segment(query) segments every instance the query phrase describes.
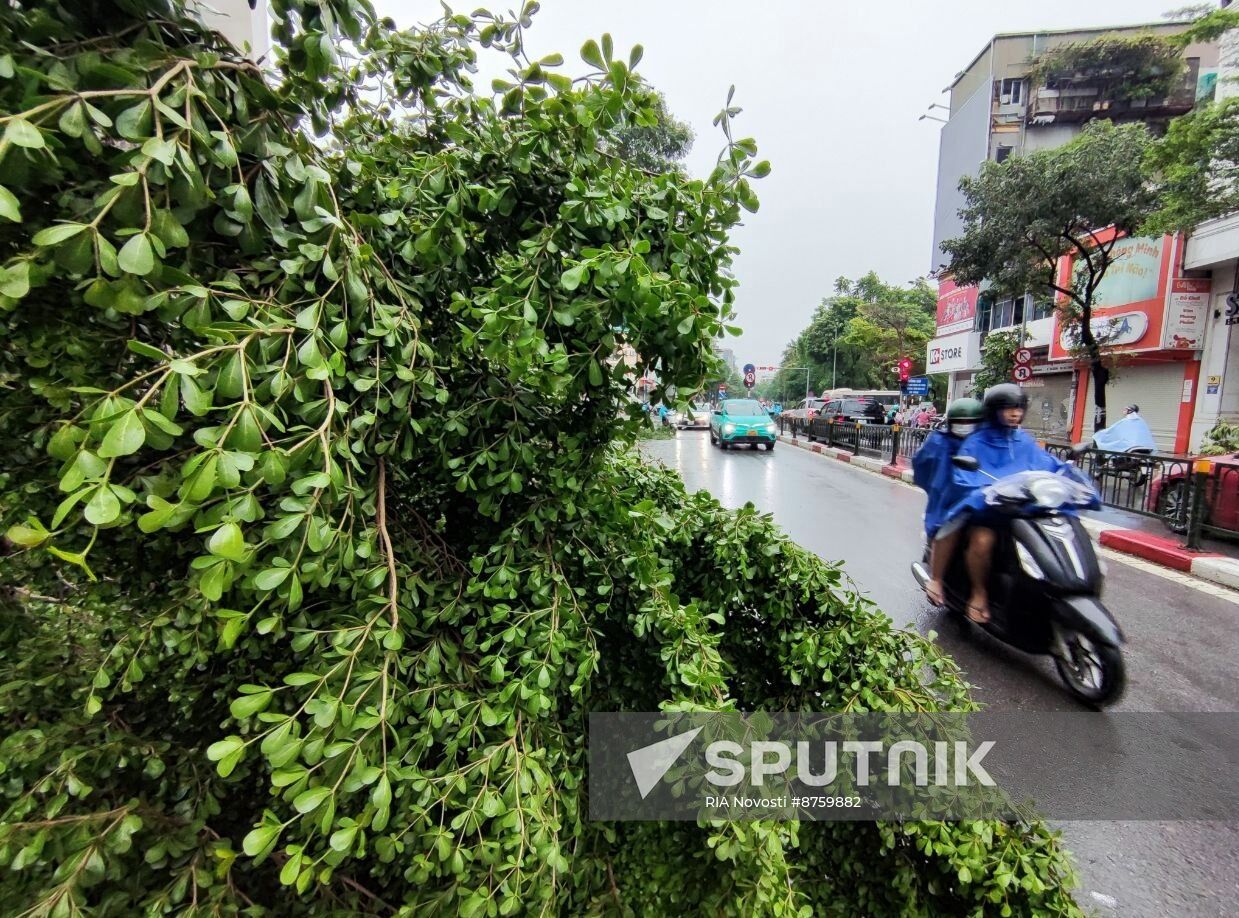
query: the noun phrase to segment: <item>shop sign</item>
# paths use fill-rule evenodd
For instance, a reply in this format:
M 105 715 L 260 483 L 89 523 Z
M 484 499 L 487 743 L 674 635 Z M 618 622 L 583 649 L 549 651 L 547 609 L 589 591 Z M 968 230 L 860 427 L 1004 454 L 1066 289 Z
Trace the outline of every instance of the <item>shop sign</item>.
M 1117 348 L 1134 345 L 1140 341 L 1148 330 L 1149 324 L 1148 314 L 1141 310 L 1133 310 L 1094 317 L 1090 324 L 1093 336 L 1101 346 Z M 1076 323 L 1060 331 L 1059 345 L 1062 351 L 1071 352 L 1080 347 L 1081 327 Z
M 1167 303 L 1167 316 L 1163 331 L 1163 348 L 1182 350 L 1198 350 L 1203 348 L 1206 320 L 1212 283 L 1209 279 L 1176 278 L 1172 281 Z
M 935 338 L 927 344 L 926 373 L 937 374 L 976 369 L 980 366 L 980 333 L 971 332 Z

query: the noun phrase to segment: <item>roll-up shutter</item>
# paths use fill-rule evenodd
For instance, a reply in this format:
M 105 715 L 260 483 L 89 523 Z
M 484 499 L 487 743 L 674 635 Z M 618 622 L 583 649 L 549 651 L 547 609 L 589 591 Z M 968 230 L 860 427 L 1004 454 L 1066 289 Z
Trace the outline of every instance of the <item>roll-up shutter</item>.
M 1150 427 L 1160 451 L 1173 453 L 1182 401 L 1184 366 L 1180 361 L 1171 363 L 1121 366 L 1116 369 L 1106 389 L 1108 420 L 1112 423 L 1122 418 L 1124 408 L 1133 402 L 1139 406 L 1141 415 Z M 1093 386 L 1090 374 L 1085 408 L 1084 437 L 1091 437 L 1093 430 Z

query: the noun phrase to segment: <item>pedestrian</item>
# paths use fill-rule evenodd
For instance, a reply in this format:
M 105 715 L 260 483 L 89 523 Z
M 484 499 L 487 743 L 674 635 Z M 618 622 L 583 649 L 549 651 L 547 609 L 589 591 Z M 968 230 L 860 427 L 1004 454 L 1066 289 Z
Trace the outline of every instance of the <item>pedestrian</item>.
M 663 426 L 668 426 L 667 417 L 669 413 L 665 403 L 659 404 L 658 414 L 660 421 Z

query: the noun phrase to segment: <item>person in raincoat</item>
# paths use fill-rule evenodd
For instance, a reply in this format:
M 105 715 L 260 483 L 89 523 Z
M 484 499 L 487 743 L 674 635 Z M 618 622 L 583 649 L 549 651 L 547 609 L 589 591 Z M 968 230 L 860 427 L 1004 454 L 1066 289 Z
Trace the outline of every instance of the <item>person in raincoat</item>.
M 951 402 L 946 415 L 946 429 L 931 432 L 913 458 L 912 463 L 915 484 L 926 492 L 928 498 L 924 520 L 926 535 L 932 541 L 947 512 L 964 495 L 955 489 L 953 482 L 954 469 L 951 462 L 965 440 L 980 424 L 983 411 L 982 404 L 974 398 L 961 398 Z
M 966 528 L 970 534 L 965 558 L 972 588 L 967 610 L 968 618 L 977 623 L 989 621 L 988 579 L 996 536 L 995 526 L 1001 521 L 987 512 L 980 490 L 995 478 L 1001 478 L 1023 471 L 1060 471 L 1067 465 L 1041 448 L 1032 437 L 1019 428 L 1029 403 L 1025 390 L 1015 384 L 1002 384 L 986 390 L 983 401 L 983 423 L 961 446 L 957 455 L 976 457 L 981 470 L 971 471 L 952 467 L 952 488 L 954 494 L 962 495 L 944 515 L 932 552 L 931 579 L 926 585 L 926 593 L 931 602 L 940 605 L 944 600 L 942 581 L 949 563 Z
M 1093 444 L 1099 449 L 1114 452 L 1127 452 L 1135 449 L 1156 451 L 1156 442 L 1148 425 L 1140 415 L 1138 405 L 1132 404 L 1125 409 L 1125 417 L 1109 427 L 1095 432 L 1092 439 Z

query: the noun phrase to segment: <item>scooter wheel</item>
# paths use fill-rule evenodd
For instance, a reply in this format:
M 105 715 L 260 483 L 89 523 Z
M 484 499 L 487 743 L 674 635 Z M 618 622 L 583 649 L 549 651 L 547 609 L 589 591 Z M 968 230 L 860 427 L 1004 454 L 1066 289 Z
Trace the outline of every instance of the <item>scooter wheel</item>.
M 1055 664 L 1060 676 L 1072 694 L 1078 699 L 1090 705 L 1099 707 L 1110 705 L 1118 701 L 1125 689 L 1125 666 L 1120 649 L 1116 646 L 1094 640 L 1079 632 L 1064 632 L 1062 638 L 1072 659 L 1068 661 L 1055 657 Z

